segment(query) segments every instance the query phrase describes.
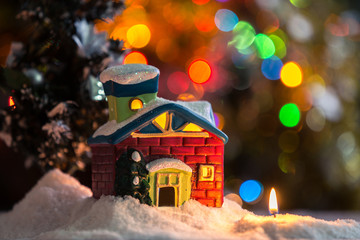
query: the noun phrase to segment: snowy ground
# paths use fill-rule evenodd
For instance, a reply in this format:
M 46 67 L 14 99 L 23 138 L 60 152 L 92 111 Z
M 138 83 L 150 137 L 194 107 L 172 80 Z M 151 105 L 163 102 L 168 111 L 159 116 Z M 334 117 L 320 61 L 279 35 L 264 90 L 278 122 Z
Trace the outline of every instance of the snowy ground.
M 353 220 L 345 220 L 327 221 L 313 218 L 294 215 L 281 215 L 276 218 L 259 216 L 243 209 L 235 202 L 226 199 L 222 208 L 208 208 L 195 201 L 189 201 L 180 208 L 157 208 L 141 205 L 134 199 L 130 198 L 103 197 L 97 201 L 93 199 L 90 189 L 79 184 L 77 180 L 55 169 L 43 177 L 33 189 L 27 194 L 25 198 L 16 205 L 12 211 L 0 215 L 0 239 L 246 239 L 278 239 L 301 238 L 331 239 L 335 238 L 344 239 L 360 239 L 360 223 Z

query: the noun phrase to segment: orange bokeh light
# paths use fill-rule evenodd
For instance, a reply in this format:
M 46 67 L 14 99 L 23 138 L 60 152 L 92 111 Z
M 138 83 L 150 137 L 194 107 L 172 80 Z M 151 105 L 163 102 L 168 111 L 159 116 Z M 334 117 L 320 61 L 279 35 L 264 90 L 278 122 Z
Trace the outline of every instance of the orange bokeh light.
M 15 108 L 15 103 L 12 96 L 10 96 L 8 100 L 8 105 L 9 107 L 13 107 L 14 106 Z
M 124 57 L 123 64 L 135 64 L 133 63 L 142 64 L 148 64 L 148 62 L 145 56 L 141 53 L 137 51 L 134 51 L 129 53 Z
M 280 78 L 283 84 L 288 87 L 295 87 L 299 86 L 302 82 L 303 78 L 302 70 L 300 66 L 297 63 L 293 62 L 288 62 L 282 67 L 280 75 Z
M 190 64 L 188 70 L 188 74 L 190 78 L 194 83 L 201 84 L 207 82 L 211 76 L 212 70 L 208 62 L 202 59 L 197 59 Z
M 192 0 L 192 2 L 198 5 L 202 5 L 207 3 L 210 1 L 208 0 Z

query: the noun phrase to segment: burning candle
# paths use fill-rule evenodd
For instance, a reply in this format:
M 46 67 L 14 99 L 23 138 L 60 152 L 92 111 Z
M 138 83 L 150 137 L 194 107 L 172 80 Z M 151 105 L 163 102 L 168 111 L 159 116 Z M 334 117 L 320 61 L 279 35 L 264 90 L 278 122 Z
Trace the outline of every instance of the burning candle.
M 277 202 L 276 193 L 274 188 L 272 188 L 270 193 L 269 202 L 269 209 L 270 215 L 274 215 L 275 218 L 278 211 L 278 206 Z

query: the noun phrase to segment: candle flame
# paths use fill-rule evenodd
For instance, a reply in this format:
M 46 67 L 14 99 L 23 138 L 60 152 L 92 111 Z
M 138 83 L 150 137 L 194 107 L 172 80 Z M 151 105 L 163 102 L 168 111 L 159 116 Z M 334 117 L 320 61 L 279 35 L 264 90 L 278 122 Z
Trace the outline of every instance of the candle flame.
M 8 106 L 11 107 L 12 107 L 16 108 L 15 103 L 12 96 L 10 96 L 8 100 Z
M 274 215 L 278 213 L 278 205 L 276 195 L 275 189 L 273 188 L 272 188 L 270 193 L 269 204 L 269 211 L 271 215 Z

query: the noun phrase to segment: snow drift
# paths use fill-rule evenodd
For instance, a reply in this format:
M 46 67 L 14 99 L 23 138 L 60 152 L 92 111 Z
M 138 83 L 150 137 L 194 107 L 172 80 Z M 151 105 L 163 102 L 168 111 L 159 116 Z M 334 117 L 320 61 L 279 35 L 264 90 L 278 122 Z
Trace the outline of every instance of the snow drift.
M 53 170 L 43 177 L 37 184 L 13 210 L 0 215 L 0 239 L 241 239 L 272 239 L 305 238 L 328 239 L 334 238 L 349 239 L 360 238 L 360 224 L 353 220 L 324 221 L 310 217 L 303 217 L 292 215 L 285 215 L 284 219 L 288 218 L 289 222 L 274 221 L 274 217 L 261 217 L 241 208 L 236 202 L 226 199 L 222 208 L 209 208 L 193 200 L 186 202 L 181 208 L 157 208 L 139 204 L 137 200 L 130 197 L 124 198 L 109 196 L 96 200 L 92 198 L 91 190 L 83 186 L 75 179 L 57 170 Z M 295 217 L 296 221 L 290 221 Z

